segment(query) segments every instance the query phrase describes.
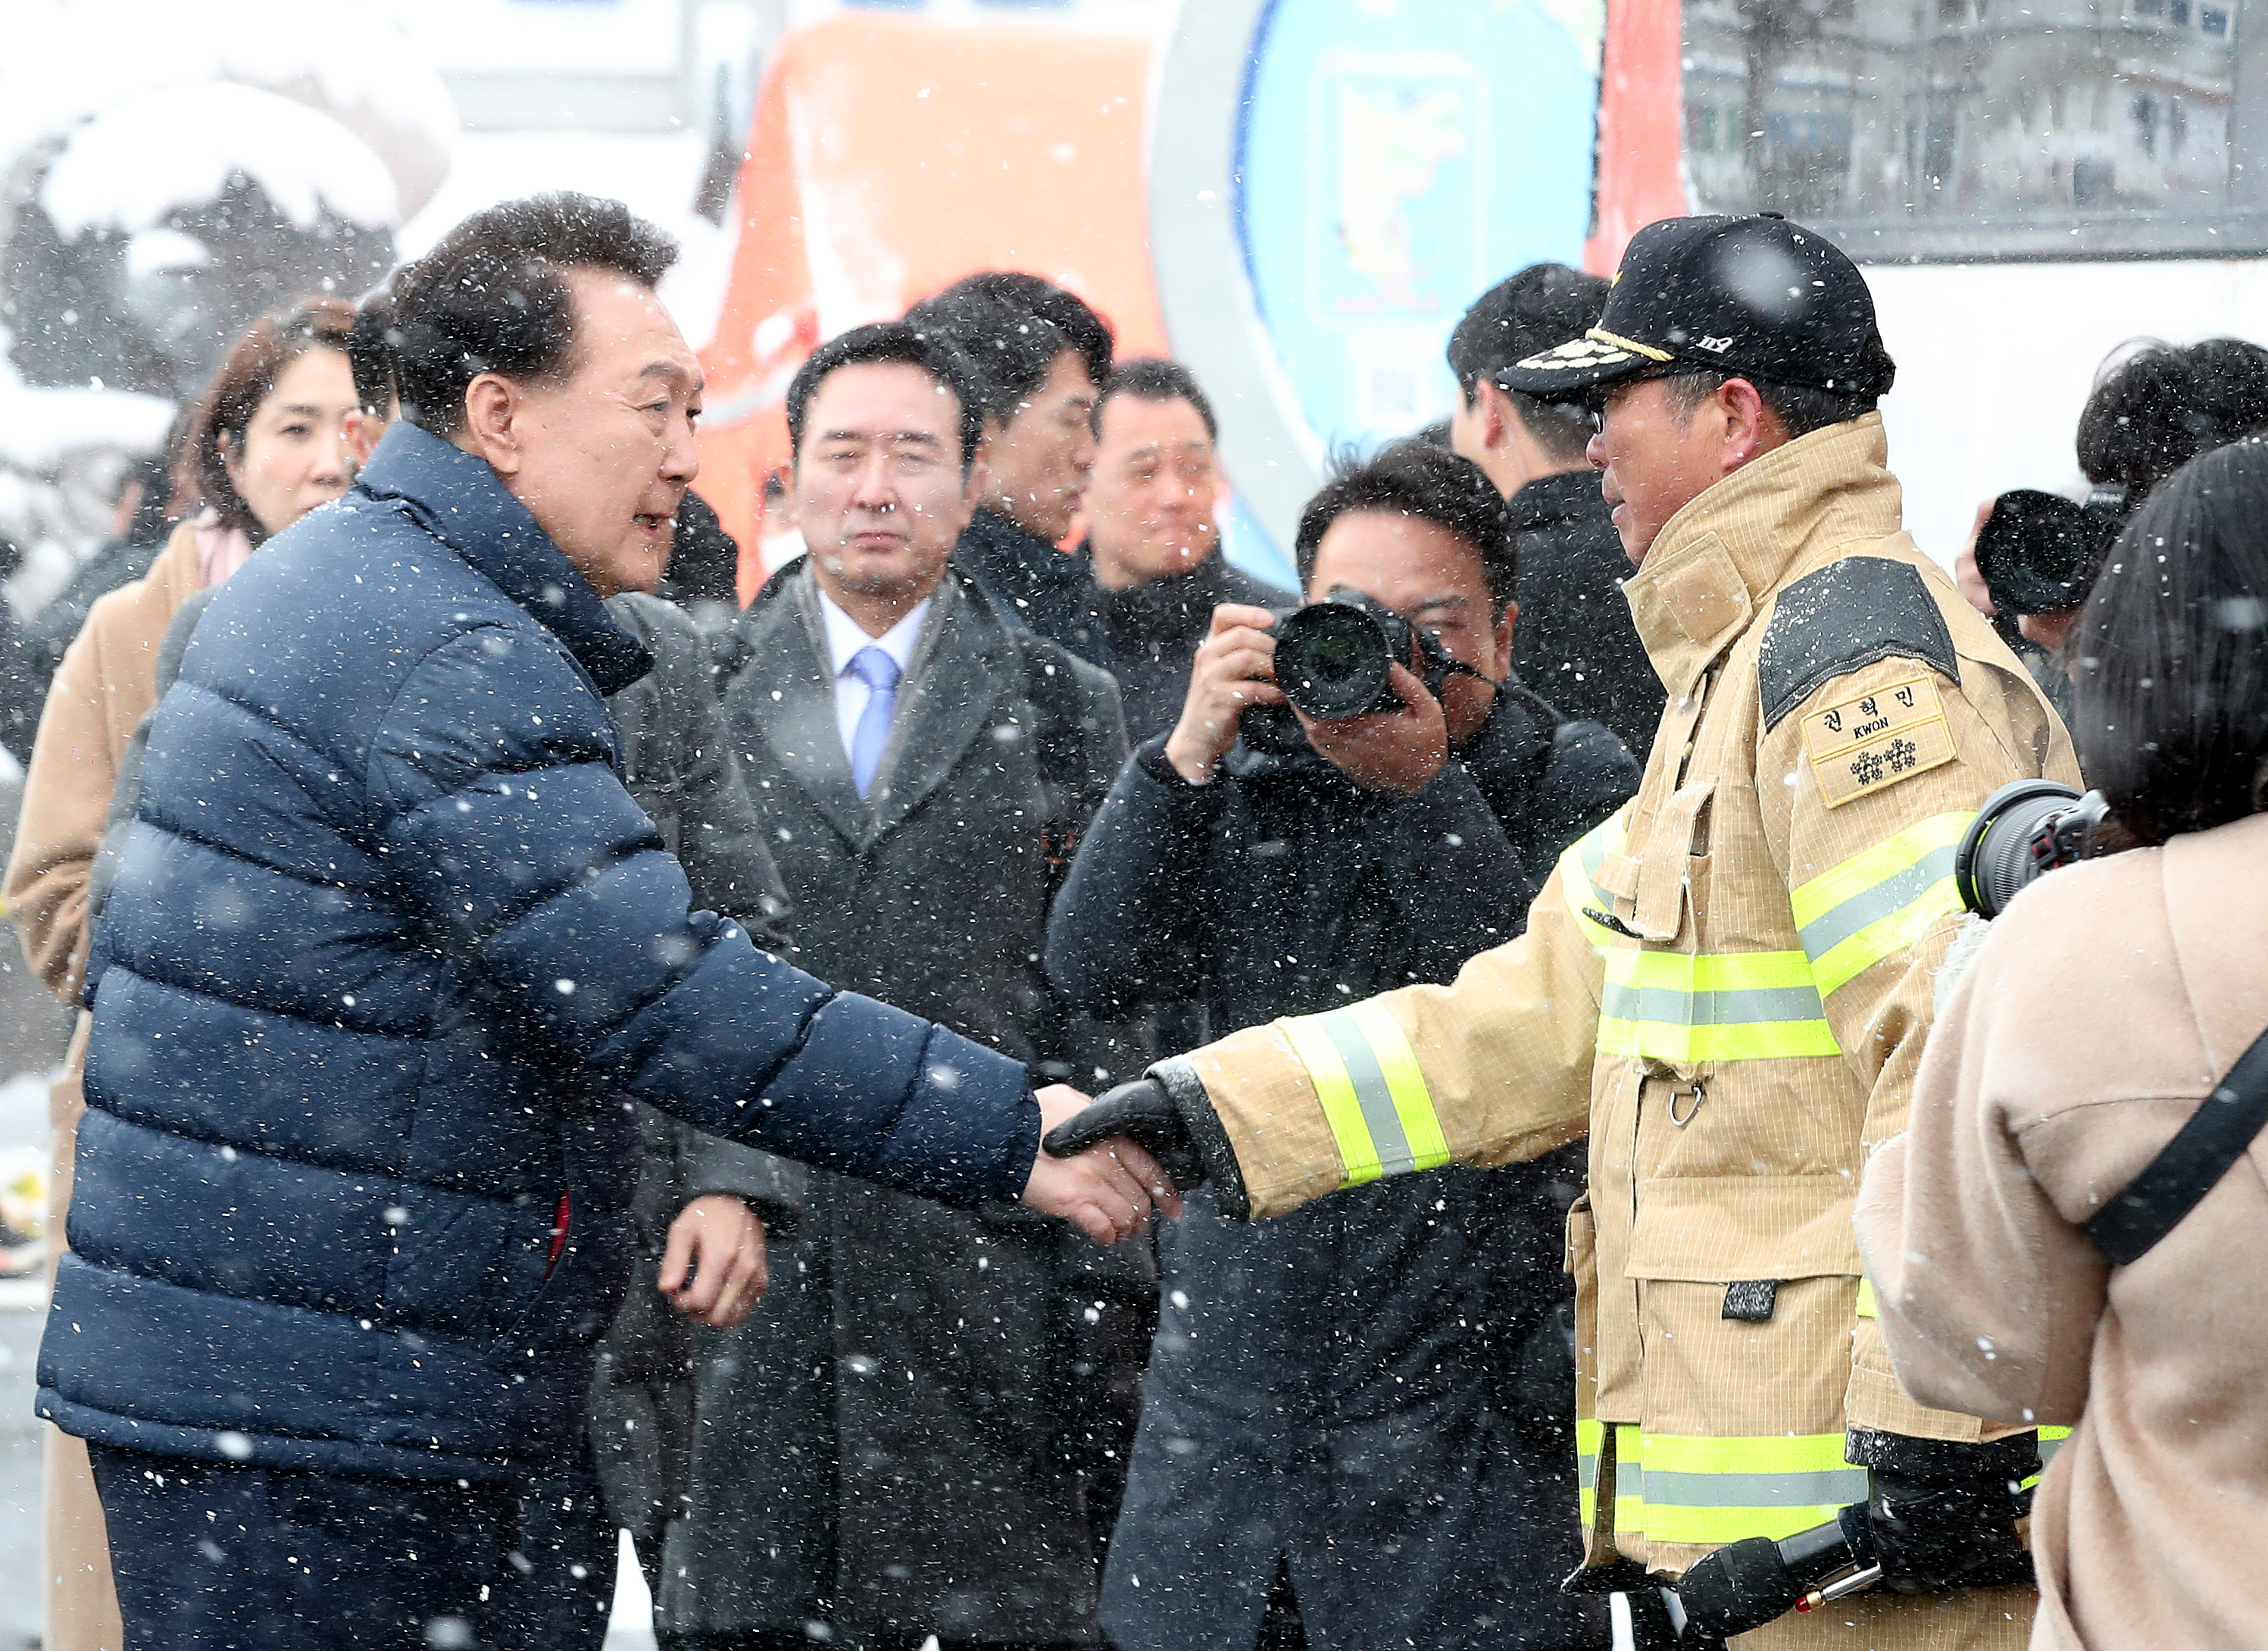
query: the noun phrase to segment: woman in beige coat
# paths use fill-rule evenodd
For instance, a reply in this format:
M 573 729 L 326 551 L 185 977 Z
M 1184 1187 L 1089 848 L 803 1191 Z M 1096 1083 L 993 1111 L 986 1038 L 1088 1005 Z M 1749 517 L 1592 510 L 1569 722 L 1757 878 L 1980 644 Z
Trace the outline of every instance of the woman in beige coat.
M 195 592 L 226 579 L 265 539 L 344 492 L 351 478 L 346 437 L 357 409 L 345 350 L 355 312 L 339 299 L 320 299 L 261 321 L 231 350 L 195 414 L 175 468 L 176 500 L 195 505 L 144 577 L 99 599 L 53 681 L 29 766 L 18 836 L 5 873 L 6 904 L 33 967 L 65 1003 L 76 1006 L 90 937 L 85 919 L 89 874 L 105 831 L 120 759 L 152 700 L 157 650 L 176 610 Z M 48 1651 L 118 1651 L 122 1640 L 104 1533 L 83 1442 L 47 1428 L 44 1505 Z M 68 1206 L 89 1018 L 82 1013 L 51 1106 L 50 1243 L 61 1242 Z
M 1918 1402 L 2016 1425 L 2076 1425 L 2038 1485 L 2030 1532 L 2042 1592 L 2033 1647 L 2268 1646 L 2268 1614 L 2256 1574 L 2268 1543 L 2268 1301 L 2258 1283 L 2268 1252 L 2268 1135 L 2257 1139 L 2191 1213 L 2131 1266 L 2113 1267 L 2081 1227 L 2143 1170 L 2268 1025 L 2268 447 L 2256 439 L 2198 459 L 2157 490 L 2112 550 L 2081 621 L 2074 734 L 2084 769 L 2110 800 L 2112 835 L 2138 847 L 2051 873 L 2019 896 L 1987 936 L 1934 1029 L 1916 1083 L 1908 1129 L 1871 1161 L 1858 1212 L 1860 1242 L 1898 1378 Z

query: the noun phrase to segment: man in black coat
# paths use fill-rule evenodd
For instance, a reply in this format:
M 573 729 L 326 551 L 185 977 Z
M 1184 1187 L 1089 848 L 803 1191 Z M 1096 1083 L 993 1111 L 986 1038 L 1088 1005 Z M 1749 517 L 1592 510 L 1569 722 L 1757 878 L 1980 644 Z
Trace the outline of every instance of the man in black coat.
M 1087 580 L 1077 560 L 1057 549 L 1078 520 L 1095 453 L 1092 421 L 1100 387 L 1109 375 L 1114 341 L 1107 325 L 1074 294 L 1034 276 L 994 270 L 968 277 L 908 311 L 907 323 L 957 348 L 971 365 L 985 429 L 979 453 L 986 480 L 983 496 L 961 537 L 953 564 L 983 590 L 1001 615 L 1085 658 L 1093 658 Z
M 92 1015 L 70 1223 L 39 1365 L 39 1412 L 89 1443 L 129 1646 L 409 1649 L 438 1642 L 571 1651 L 603 1639 L 613 1534 L 597 1521 L 585 1427 L 596 1342 L 628 1282 L 633 1146 L 624 1098 L 799 1158 L 969 1205 L 1020 1198 L 1120 1237 L 1140 1227 L 1157 1168 L 1117 1146 L 1064 1180 L 1035 1154 L 1043 1109 L 1025 1064 L 760 954 L 736 924 L 691 906 L 684 874 L 623 785 L 604 696 L 637 682 L 652 660 L 600 598 L 657 581 L 678 501 L 695 473 L 701 368 L 652 290 L 675 249 L 618 204 L 556 195 L 477 213 L 402 276 L 396 295 L 404 409 L 350 496 L 280 534 L 213 599 L 151 725 L 146 763 L 87 971 Z
M 1526 268 L 1482 295 L 1454 329 L 1446 353 L 1462 394 L 1449 429 L 1453 450 L 1480 466 L 1507 501 L 1519 542 L 1521 619 L 1513 663 L 1523 682 L 1569 716 L 1598 721 L 1612 730 L 1643 763 L 1650 749 L 1667 693 L 1641 643 L 1620 586 L 1632 571 L 1586 453 L 1592 421 L 1580 406 L 1546 402 L 1504 387 L 1497 375 L 1516 362 L 1597 326 L 1609 283 L 1557 263 Z
M 1071 1015 L 1039 968 L 1048 905 L 1071 844 L 1106 792 L 1127 748 L 1109 678 L 1003 616 L 985 592 L 946 565 L 983 477 L 956 424 L 967 384 L 960 358 L 904 322 L 857 328 L 816 350 L 788 393 L 797 514 L 809 553 L 773 577 L 736 625 L 725 661 L 725 705 L 743 775 L 796 914 L 799 960 L 1043 1070 L 1078 1077 L 1135 1071 L 1147 1056 Z M 952 1212 L 829 1176 L 813 1175 L 795 1235 L 771 1246 L 772 1289 L 734 1342 L 738 1402 L 703 1411 L 702 1447 L 716 1465 L 666 1541 L 663 1615 L 669 1628 L 733 1647 L 807 1647 L 806 1623 L 887 1651 L 938 1634 L 948 1644 L 1096 1644 L 1095 1566 L 1083 1471 L 1131 1437 L 1123 1407 L 1139 1372 L 1098 1352 L 1152 1287 L 1137 1254 L 1090 1264 L 1058 1224 L 1007 1211 Z
M 1606 1643 L 1596 1625 L 1555 1588 L 1578 1556 L 1561 1216 L 1583 1179 L 1579 1147 L 1517 1172 L 1446 1169 L 1366 1189 L 1260 1226 L 1225 1220 L 1203 1193 L 1162 1240 L 1164 1293 L 1126 1504 L 1110 1553 L 1103 1620 L 1122 1651 L 1250 1651 L 1250 1647 L 1558 1647 Z M 1560 716 L 1505 674 L 1515 621 L 1513 549 L 1500 500 L 1474 466 L 1441 450 L 1409 442 L 1338 477 L 1308 505 L 1296 542 L 1310 600 L 1351 586 L 1429 630 L 1465 668 L 1430 683 L 1397 667 L 1398 710 L 1325 724 L 1285 715 L 1266 611 L 1224 607 L 1197 658 L 1181 720 L 1130 761 L 1079 851 L 1050 925 L 1048 969 L 1073 1001 L 1096 1013 L 1159 999 L 1203 998 L 1222 1026 L 1336 1008 L 1395 984 L 1449 979 L 1470 955 L 1508 940 L 1561 850 L 1635 791 L 1638 770 L 1612 733 Z
M 654 1108 L 637 1108 L 642 1162 L 631 1211 L 638 1251 L 629 1291 L 600 1345 L 590 1423 L 597 1470 L 614 1522 L 630 1532 L 652 1594 L 663 1594 L 662 1538 L 670 1521 L 686 1512 L 697 1470 L 707 1465 L 697 1414 L 730 1377 L 729 1359 L 702 1358 L 733 1336 L 767 1286 L 767 1236 L 793 1221 L 806 1173 L 801 1165 L 691 1126 Z M 693 621 L 669 601 L 637 591 L 610 598 L 609 613 L 653 654 L 654 669 L 608 700 L 621 748 L 624 783 L 686 874 L 695 904 L 738 920 L 762 948 L 789 957 L 787 896 L 731 750 L 708 645 Z M 677 537 L 681 551 L 687 528 L 681 506 Z
M 1217 416 L 1192 373 L 1176 361 L 1145 357 L 1121 363 L 1104 385 L 1093 416 L 1097 450 L 1086 495 L 1088 536 L 1076 562 L 1086 577 L 1087 622 L 1060 641 L 1113 675 L 1120 689 L 1130 740 L 1138 742 L 1169 730 L 1180 715 L 1193 660 L 1209 631 L 1213 610 L 1223 603 L 1287 609 L 1296 599 L 1226 564 L 1214 515 L 1219 495 Z

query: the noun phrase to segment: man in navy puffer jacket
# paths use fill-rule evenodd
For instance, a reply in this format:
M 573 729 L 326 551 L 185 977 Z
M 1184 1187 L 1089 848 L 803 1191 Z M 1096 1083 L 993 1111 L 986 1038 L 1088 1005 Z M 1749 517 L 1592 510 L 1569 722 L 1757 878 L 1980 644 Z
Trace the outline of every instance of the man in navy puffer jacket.
M 780 1153 L 957 1204 L 1020 1198 L 1108 1241 L 1146 1220 L 1159 1173 L 1128 1144 L 1079 1162 L 1069 1180 L 1034 1160 L 1043 1114 L 1021 1065 L 873 1000 L 840 993 L 757 950 L 734 924 L 689 909 L 686 879 L 621 782 L 605 696 L 639 678 L 651 661 L 600 598 L 655 582 L 694 458 L 701 371 L 651 290 L 674 248 L 616 204 L 554 195 L 480 213 L 398 278 L 395 328 L 404 409 L 352 494 L 275 539 L 216 596 L 152 724 L 140 794 L 89 967 L 94 1019 L 70 1235 L 40 1363 L 40 1412 L 92 1443 L 130 1647 L 595 1647 L 615 1566 L 582 1441 L 593 1351 L 628 1276 L 637 1134 L 630 1099 Z

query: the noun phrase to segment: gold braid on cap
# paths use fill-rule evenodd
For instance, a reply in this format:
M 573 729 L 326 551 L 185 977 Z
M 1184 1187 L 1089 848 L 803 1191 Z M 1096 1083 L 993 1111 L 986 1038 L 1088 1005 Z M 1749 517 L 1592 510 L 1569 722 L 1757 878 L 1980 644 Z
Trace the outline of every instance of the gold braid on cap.
M 1676 359 L 1671 354 L 1651 346 L 1609 333 L 1602 328 L 1593 328 L 1587 332 L 1586 338 L 1612 345 L 1660 363 L 1669 363 Z

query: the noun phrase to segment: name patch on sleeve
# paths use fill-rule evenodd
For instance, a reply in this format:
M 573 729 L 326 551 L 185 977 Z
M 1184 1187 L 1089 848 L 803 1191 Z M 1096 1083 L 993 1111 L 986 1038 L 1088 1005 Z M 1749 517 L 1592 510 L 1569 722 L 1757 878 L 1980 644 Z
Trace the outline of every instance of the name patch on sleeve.
M 1926 674 L 1843 702 L 1806 717 L 1801 724 L 1806 752 L 1826 805 L 1831 809 L 1868 792 L 1884 789 L 1952 761 L 1956 753 L 1935 681 Z

